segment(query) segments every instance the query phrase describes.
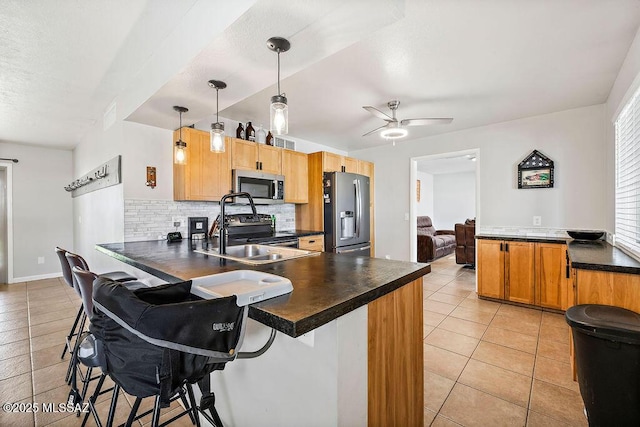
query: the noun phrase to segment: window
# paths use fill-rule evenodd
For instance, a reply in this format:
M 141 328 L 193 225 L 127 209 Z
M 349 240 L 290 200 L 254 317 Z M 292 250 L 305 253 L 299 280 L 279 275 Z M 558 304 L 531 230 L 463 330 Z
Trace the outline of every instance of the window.
M 640 258 L 640 88 L 624 108 L 615 122 L 615 202 L 615 226 L 616 244 Z

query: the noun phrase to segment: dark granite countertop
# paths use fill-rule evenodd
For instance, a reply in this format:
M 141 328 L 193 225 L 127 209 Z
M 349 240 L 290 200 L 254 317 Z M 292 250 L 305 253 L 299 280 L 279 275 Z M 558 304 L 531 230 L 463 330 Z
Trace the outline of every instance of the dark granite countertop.
M 230 261 L 221 261 L 217 258 L 197 253 L 192 250 L 202 247 L 202 241 L 185 240 L 179 242 L 153 241 L 104 244 L 96 245 L 97 250 L 169 282 L 175 282 L 232 270 L 247 269 L 262 271 L 286 277 L 292 281 L 294 289 L 292 293 L 250 305 L 249 317 L 290 336 L 297 337 L 354 310 L 423 276 L 431 271 L 431 265 L 366 257 L 353 257 L 331 253 L 327 253 L 259 266 L 252 266 Z
M 573 239 L 568 238 L 556 237 L 532 236 L 503 235 L 493 234 L 477 234 L 475 239 L 496 240 L 500 240 L 519 241 L 526 242 L 549 243 L 557 243 L 562 244 L 572 240 Z
M 636 260 L 619 249 L 602 240 L 592 241 L 594 242 L 571 241 L 568 246 L 569 257 L 573 268 L 588 270 L 606 271 L 631 274 L 640 274 L 640 262 Z

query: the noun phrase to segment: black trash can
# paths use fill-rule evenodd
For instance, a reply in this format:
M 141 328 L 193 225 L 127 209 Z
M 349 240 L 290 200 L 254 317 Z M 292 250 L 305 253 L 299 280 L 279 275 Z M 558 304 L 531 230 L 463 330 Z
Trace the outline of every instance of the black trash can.
M 574 345 L 579 386 L 590 426 L 640 426 L 640 314 L 619 307 L 591 304 L 572 306 L 565 313 L 566 322 L 571 326 Z

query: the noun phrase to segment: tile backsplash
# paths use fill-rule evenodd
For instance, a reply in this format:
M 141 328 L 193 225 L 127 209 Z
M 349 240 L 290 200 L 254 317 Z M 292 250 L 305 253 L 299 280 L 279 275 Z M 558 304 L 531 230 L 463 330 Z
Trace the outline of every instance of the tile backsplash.
M 510 227 L 482 226 L 484 227 L 478 227 L 476 234 L 489 235 L 521 236 L 534 237 L 549 237 L 568 238 L 568 236 L 565 229 L 564 229 L 533 227 Z
M 168 232 L 180 231 L 184 237 L 188 235 L 188 217 L 207 217 L 211 225 L 220 212 L 220 206 L 218 202 L 184 202 L 165 200 L 126 199 L 124 205 L 124 241 L 137 241 L 165 239 Z M 280 205 L 260 205 L 256 206 L 258 213 L 276 215 L 276 231 L 290 231 L 295 230 L 295 204 L 282 204 Z M 248 213 L 252 210 L 249 205 L 234 205 L 230 204 L 225 207 L 226 213 Z M 177 228 L 172 225 L 173 218 L 180 220 L 181 226 Z

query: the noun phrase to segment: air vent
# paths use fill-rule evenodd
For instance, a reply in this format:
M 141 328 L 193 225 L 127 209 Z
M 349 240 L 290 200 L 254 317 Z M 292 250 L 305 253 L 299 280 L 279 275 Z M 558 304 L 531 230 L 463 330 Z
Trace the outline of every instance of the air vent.
M 277 147 L 284 148 L 292 150 L 295 150 L 295 142 L 276 137 L 274 139 L 274 145 Z

